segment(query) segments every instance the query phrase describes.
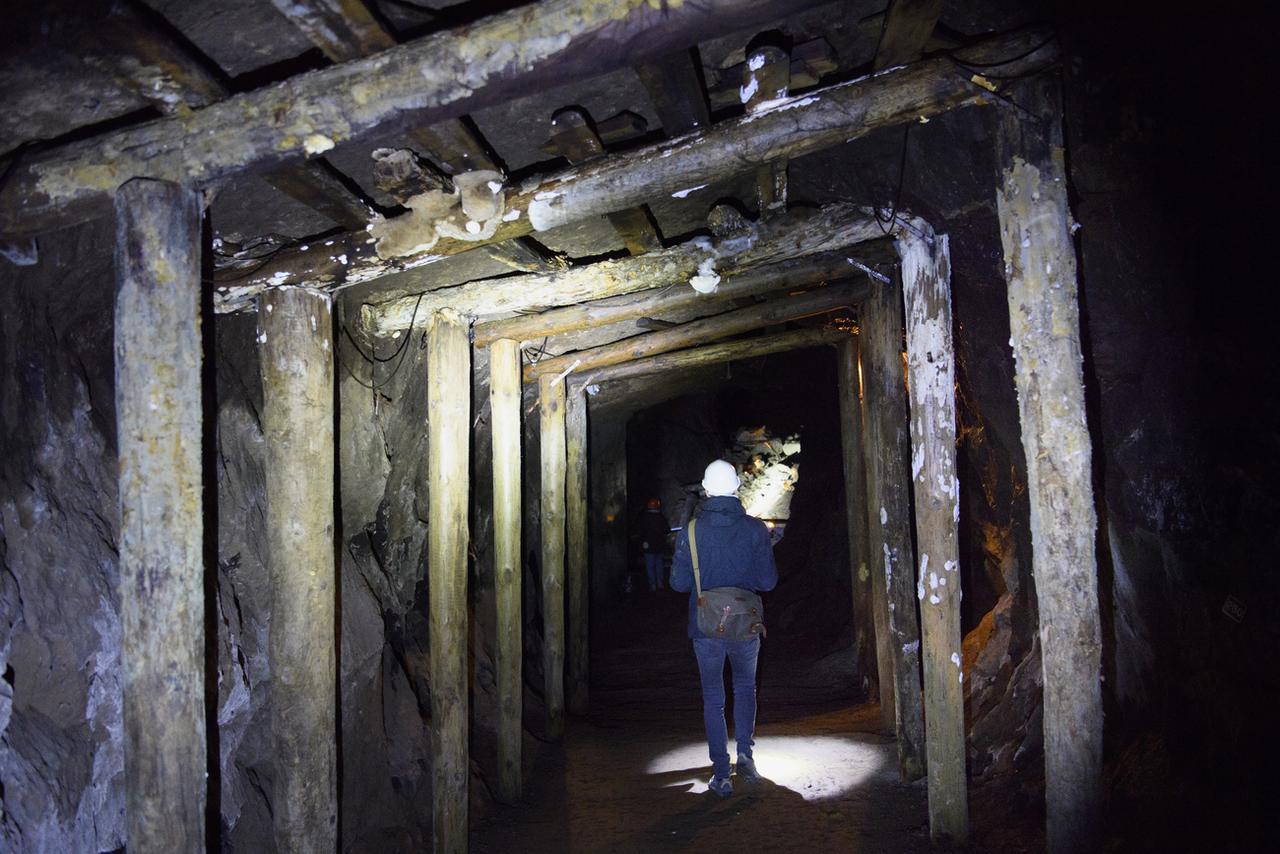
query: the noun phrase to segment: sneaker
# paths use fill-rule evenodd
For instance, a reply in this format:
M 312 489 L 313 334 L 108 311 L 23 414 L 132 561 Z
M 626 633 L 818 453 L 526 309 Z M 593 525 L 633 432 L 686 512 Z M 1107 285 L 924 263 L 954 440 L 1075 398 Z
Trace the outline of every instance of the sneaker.
M 722 798 L 727 798 L 731 796 L 733 792 L 732 780 L 728 777 L 719 777 L 713 776 L 708 784 L 708 789 Z
M 745 783 L 752 784 L 760 782 L 760 777 L 752 758 L 739 755 L 737 758 L 735 771 L 740 780 Z

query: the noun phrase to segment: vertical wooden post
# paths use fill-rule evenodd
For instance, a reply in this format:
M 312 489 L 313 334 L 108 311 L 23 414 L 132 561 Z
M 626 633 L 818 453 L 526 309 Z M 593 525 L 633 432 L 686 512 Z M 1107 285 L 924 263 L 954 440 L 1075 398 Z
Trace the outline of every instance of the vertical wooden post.
M 883 607 L 883 596 L 878 602 L 873 596 L 868 554 L 867 505 L 868 496 L 863 455 L 863 438 L 860 383 L 858 370 L 859 342 L 857 336 L 850 336 L 836 348 L 838 375 L 838 401 L 840 414 L 848 541 L 852 587 L 852 610 L 857 661 L 861 676 L 869 681 L 873 673 L 880 692 L 891 693 L 892 667 L 885 648 L 885 656 L 879 656 L 876 622 L 872 614 L 873 606 Z
M 543 603 L 545 692 L 548 718 L 548 735 L 555 740 L 562 736 L 564 727 L 564 661 L 565 657 L 564 614 L 566 482 L 565 397 L 564 381 L 544 374 L 539 379 L 541 482 L 541 562 Z
M 964 707 L 962 690 L 960 612 L 961 597 L 958 544 L 959 484 L 955 463 L 954 355 L 951 326 L 950 263 L 947 235 L 911 236 L 896 240 L 901 262 L 907 340 L 913 484 L 919 566 L 916 587 L 921 616 L 929 806 L 931 838 L 963 843 L 968 838 L 968 817 Z
M 588 433 L 586 393 L 580 387 L 567 390 L 566 407 L 566 578 L 567 582 L 569 649 L 568 661 L 569 709 L 572 714 L 586 714 L 589 703 L 589 617 L 588 594 L 589 587 L 587 527 L 588 515 L 588 462 L 587 453 Z
M 116 197 L 115 387 L 119 451 L 120 577 L 124 680 L 123 701 L 126 808 L 130 852 L 183 852 L 204 850 L 205 838 L 206 774 L 203 518 L 201 460 L 202 426 L 200 304 L 201 282 L 201 205 L 198 191 L 167 182 L 135 179 L 122 186 Z
M 497 628 L 495 663 L 498 698 L 498 725 L 499 797 L 507 803 L 518 802 L 522 789 L 522 682 L 521 438 L 521 381 L 518 342 L 501 338 L 490 346 L 490 390 L 493 460 L 494 563 L 495 567 Z
M 878 565 L 873 574 L 882 573 L 885 598 L 883 612 L 888 628 L 887 644 L 893 665 L 892 692 L 882 685 L 881 703 L 891 696 L 894 726 L 897 737 L 900 772 L 904 780 L 914 780 L 924 775 L 924 737 L 919 668 L 920 639 L 916 619 L 917 608 L 909 500 L 907 413 L 906 394 L 900 347 L 902 339 L 902 309 L 897 286 L 875 283 L 862 307 L 861 338 L 865 398 L 866 466 L 872 491 L 867 507 L 871 554 Z
M 743 68 L 743 82 L 739 93 L 747 113 L 757 112 L 766 105 L 787 97 L 790 83 L 790 57 L 787 51 L 775 46 L 760 46 L 748 52 Z M 758 167 L 756 171 L 756 193 L 760 220 L 771 218 L 786 211 L 788 163 L 785 158 Z
M 470 427 L 470 348 L 467 322 L 447 308 L 434 313 L 428 328 L 429 514 L 428 562 L 429 638 L 432 721 L 433 849 L 437 854 L 466 851 L 468 844 L 468 714 L 469 702 L 467 570 Z
M 878 698 L 880 703 L 883 729 L 892 733 L 896 728 L 896 704 L 894 698 L 895 664 L 890 627 L 890 614 L 887 581 L 888 574 L 882 570 L 882 560 L 875 547 L 881 541 L 871 535 L 871 530 L 878 530 L 878 507 L 882 506 L 869 462 L 875 450 L 872 444 L 868 403 L 871 397 L 867 390 L 863 375 L 861 341 L 866 331 L 860 334 L 853 364 L 861 402 L 862 446 L 859 451 L 862 455 L 866 497 L 863 507 L 856 508 L 867 521 L 863 528 L 867 540 L 866 555 L 870 579 L 870 608 L 874 633 L 876 666 L 878 677 Z M 863 330 L 865 330 L 866 314 L 862 313 Z
M 1076 266 L 1065 173 L 1059 95 L 1055 79 L 1029 81 L 1019 96 L 1042 120 L 1030 127 L 1005 121 L 998 136 L 1002 181 L 997 198 L 1003 248 L 1023 445 L 1027 462 L 1034 577 L 1038 598 L 1044 686 L 1044 730 L 1048 850 L 1053 854 L 1100 849 L 1102 757 L 1101 639 L 1095 546 L 1096 519 L 1091 478 L 1091 442 L 1086 425 Z
M 334 481 L 334 362 L 330 295 L 318 291 L 291 287 L 265 291 L 259 298 L 258 336 L 264 404 L 263 415 L 267 509 L 267 551 L 272 597 L 269 649 L 272 677 L 272 739 L 275 761 L 273 816 L 277 849 L 284 851 L 322 851 L 336 848 L 336 715 Z

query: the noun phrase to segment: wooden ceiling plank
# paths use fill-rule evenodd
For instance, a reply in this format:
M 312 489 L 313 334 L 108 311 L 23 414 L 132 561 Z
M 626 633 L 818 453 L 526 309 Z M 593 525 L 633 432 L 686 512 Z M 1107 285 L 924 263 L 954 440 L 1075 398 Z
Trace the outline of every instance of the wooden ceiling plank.
M 462 118 L 444 120 L 428 128 L 416 128 L 410 132 L 410 136 L 423 155 L 446 175 L 451 176 L 471 171 L 490 170 L 506 174 L 491 152 L 487 144 L 476 130 Z M 564 268 L 567 262 L 561 257 L 549 252 L 534 240 L 522 236 L 498 243 L 485 245 L 481 250 L 494 261 L 521 272 L 554 272 Z
M 91 21 L 92 33 L 86 33 L 87 50 L 82 54 L 86 63 L 109 73 L 123 86 L 148 101 L 163 115 L 183 114 L 221 100 L 228 96 L 221 72 L 210 60 L 197 54 L 180 42 L 150 15 L 142 16 L 128 3 L 112 3 L 103 19 Z
M 701 294 L 688 287 L 660 287 L 624 295 L 580 303 L 533 314 L 476 324 L 474 331 L 476 345 L 483 346 L 502 337 L 523 342 L 685 309 L 704 302 L 730 302 L 761 297 L 784 290 L 811 286 L 863 274 L 848 260 L 851 250 L 798 257 L 752 269 L 725 278 L 713 294 Z M 877 255 L 879 250 L 866 253 L 866 247 L 858 247 L 858 254 L 865 259 Z
M 572 392 L 594 383 L 602 383 L 661 373 L 670 373 L 811 347 L 836 345 L 849 338 L 849 333 L 825 328 L 809 328 L 679 350 L 572 375 L 570 390 Z
M 849 283 L 818 289 L 794 296 L 789 295 L 745 308 L 677 325 L 669 329 L 643 334 L 586 350 L 573 351 L 550 358 L 545 358 L 524 367 L 523 375 L 526 382 L 542 376 L 555 376 L 568 371 L 580 373 L 702 344 L 710 340 L 724 338 L 776 324 L 813 316 L 841 306 L 852 304 L 866 296 L 866 281 L 856 284 Z
M 553 115 L 550 145 L 573 166 L 603 157 L 606 153 L 604 146 L 585 111 L 577 108 L 565 108 Z M 631 255 L 638 255 L 661 248 L 662 242 L 650 214 L 642 205 L 607 214 L 608 218 Z
M 635 72 L 648 94 L 655 112 L 667 137 L 676 137 L 709 127 L 711 123 L 709 106 L 699 67 L 700 62 L 696 48 L 674 52 L 635 66 Z
M 443 305 L 473 316 L 494 315 L 509 312 L 539 310 L 670 286 L 688 287 L 693 278 L 704 288 L 756 268 L 883 239 L 883 232 L 871 210 L 844 204 L 831 205 L 808 216 L 790 215 L 765 223 L 751 234 L 714 242 L 703 237 L 645 255 L 606 260 L 552 274 L 505 277 L 432 290 L 421 296 L 391 300 L 371 308 L 366 323 L 381 335 L 409 328 L 417 305 L 419 317 Z M 856 253 L 846 256 L 850 269 L 860 269 Z
M 942 0 L 890 0 L 873 65 L 875 71 L 913 62 L 920 58 L 932 35 L 941 13 L 943 4 Z
M 368 56 L 396 45 L 396 39 L 375 17 L 363 0 L 270 0 L 277 11 L 300 31 L 333 62 L 340 63 Z
M 96 26 L 93 53 L 86 59 L 92 64 L 112 68 L 118 80 L 149 101 L 164 115 L 185 115 L 198 108 L 226 99 L 231 94 L 223 81 L 224 75 L 209 59 L 195 52 L 166 30 L 165 23 L 153 15 L 140 15 L 127 3 L 114 3 L 104 20 Z M 266 173 L 264 177 L 268 184 L 328 218 L 343 229 L 360 229 L 368 223 L 371 213 L 368 200 L 350 188 L 349 181 L 321 157 L 307 161 L 283 165 Z
M 826 39 L 818 38 L 797 45 L 791 50 L 790 73 L 790 90 L 809 88 L 818 84 L 822 78 L 838 69 L 838 63 L 833 49 Z M 723 70 L 709 93 L 712 110 L 721 110 L 741 104 L 741 86 L 746 63 L 743 62 Z
M 349 180 L 323 158 L 316 158 L 300 163 L 287 164 L 264 174 L 263 179 L 274 188 L 327 217 L 343 228 L 352 231 L 363 229 L 370 220 L 374 212 L 369 203 L 350 189 L 344 180 Z
M 25 157 L 14 166 L 0 193 L 0 234 L 13 239 L 107 214 L 116 187 L 138 175 L 205 185 L 247 170 L 265 170 L 286 160 L 312 157 L 346 141 L 376 132 L 391 133 L 457 116 L 524 94 L 533 88 L 559 84 L 606 71 L 710 37 L 727 27 L 763 24 L 817 0 L 721 0 L 711 10 L 700 4 L 656 4 L 648 0 L 620 0 L 605 4 L 592 0 L 546 0 L 533 6 L 514 9 L 453 30 L 429 35 L 365 58 L 304 74 L 209 106 L 185 116 L 170 117 L 112 131 Z M 612 45 L 608 52 L 597 49 L 603 41 Z
M 755 114 L 775 102 L 788 96 L 790 85 L 790 57 L 786 51 L 777 46 L 767 45 L 748 51 L 743 70 L 743 78 L 740 96 L 748 114 Z M 762 219 L 769 218 L 786 209 L 787 197 L 787 160 L 784 158 L 762 165 L 756 169 L 756 195 L 757 209 Z
M 293 246 L 246 272 L 230 269 L 219 271 L 214 304 L 222 311 L 241 310 L 261 288 L 287 283 L 333 290 L 435 261 L 483 245 L 546 230 L 634 206 L 662 194 L 677 195 L 748 171 L 781 158 L 794 158 L 861 137 L 877 129 L 930 118 L 961 107 L 990 103 L 990 93 L 947 57 L 937 57 L 890 72 L 830 86 L 785 100 L 770 109 L 718 124 L 706 131 L 597 160 L 552 175 L 528 180 L 505 192 L 503 220 L 490 236 L 476 240 L 442 236 L 427 249 L 376 247 L 366 231 L 336 236 L 324 245 Z M 959 60 L 999 64 L 990 73 L 1004 76 L 1033 73 L 1055 62 L 1059 51 L 1043 29 L 1033 28 L 993 38 L 965 50 Z M 335 246 L 349 261 L 340 265 L 331 264 Z M 9 188 L 21 183 L 25 169 L 19 166 Z

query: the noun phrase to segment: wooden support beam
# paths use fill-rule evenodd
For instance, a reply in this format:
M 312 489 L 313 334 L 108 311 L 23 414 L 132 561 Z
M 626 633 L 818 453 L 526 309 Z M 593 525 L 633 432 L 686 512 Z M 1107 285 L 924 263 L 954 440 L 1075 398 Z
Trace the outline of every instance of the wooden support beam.
M 857 336 L 849 336 L 836 351 L 838 386 L 837 391 L 840 417 L 849 564 L 852 588 L 852 615 L 854 626 L 855 659 L 864 684 L 874 682 L 878 691 L 889 691 L 892 683 L 892 663 L 887 651 L 878 659 L 877 636 L 873 608 L 879 604 L 874 597 L 871 579 L 867 507 L 868 495 L 865 471 L 859 368 L 859 342 Z
M 134 179 L 116 197 L 115 389 L 119 450 L 120 568 L 126 821 L 129 850 L 144 852 L 197 851 L 205 845 L 206 788 L 204 548 L 201 459 L 202 421 L 200 303 L 201 245 L 201 199 L 196 190 L 163 182 Z
M 1101 636 L 1095 546 L 1096 519 L 1091 478 L 1091 440 L 1086 426 L 1076 260 L 1071 236 L 1075 226 L 1069 204 L 1064 161 L 1060 98 L 1056 79 L 1029 80 L 1017 96 L 1041 121 L 1004 123 L 997 134 L 1002 181 L 997 196 L 1024 453 L 1027 462 L 1033 561 L 1044 678 L 1044 732 L 1048 850 L 1054 854 L 1101 849 L 1103 718 L 1101 691 Z
M 497 633 L 495 644 L 495 678 L 498 696 L 498 795 L 503 802 L 514 803 L 520 799 L 522 788 L 522 626 L 521 473 L 521 397 L 520 356 L 517 342 L 500 338 L 489 346 L 491 424 L 493 456 L 493 502 L 495 593 Z
M 552 131 L 550 145 L 573 165 L 584 163 L 604 156 L 606 152 L 586 112 L 578 108 L 566 108 L 557 112 L 552 119 Z M 649 214 L 643 205 L 611 213 L 607 216 L 631 255 L 638 255 L 661 248 L 661 240 Z
M 870 406 L 880 397 L 870 390 L 863 369 L 862 337 L 860 337 L 854 368 L 859 389 L 863 463 L 862 468 L 866 499 L 861 509 L 868 521 L 863 529 L 868 539 L 867 553 L 870 576 L 870 613 L 874 635 L 875 667 L 877 674 L 877 696 L 880 706 L 882 725 L 885 732 L 894 733 L 898 730 L 895 695 L 897 680 L 897 661 L 893 648 L 894 640 L 890 629 L 891 615 L 897 608 L 890 609 L 888 583 L 892 561 L 882 561 L 883 544 L 879 524 L 878 508 L 883 505 L 881 491 L 874 480 L 873 460 L 880 452 L 873 444 Z M 865 335 L 865 325 L 868 315 L 864 305 L 860 332 Z M 908 766 L 900 759 L 900 773 Z M 881 570 L 882 562 L 886 564 L 885 571 Z
M 370 203 L 349 188 L 342 175 L 322 157 L 300 163 L 291 163 L 269 171 L 262 178 L 274 188 L 327 217 L 345 230 L 362 230 L 375 214 Z
M 104 19 L 90 19 L 93 32 L 87 40 L 91 47 L 84 59 L 89 64 L 113 74 L 122 85 L 149 101 L 161 114 L 181 116 L 229 97 L 225 76 L 211 60 L 184 44 L 179 34 L 153 14 L 139 15 L 131 3 L 109 3 Z M 270 185 L 327 217 L 342 228 L 352 230 L 364 229 L 372 214 L 367 202 L 338 177 L 337 171 L 321 157 L 306 161 L 285 164 L 266 173 L 265 178 Z
M 925 748 L 920 674 L 920 636 L 917 626 L 917 606 L 910 506 L 909 446 L 906 392 L 901 352 L 903 329 L 902 304 L 898 286 L 876 283 L 861 306 L 860 334 L 864 387 L 866 469 L 872 493 L 867 508 L 872 557 L 880 564 L 873 572 L 883 574 L 884 606 L 876 609 L 887 625 L 887 646 L 892 656 L 893 672 L 892 688 L 881 686 L 882 713 L 889 704 L 897 743 L 900 776 L 909 782 L 925 774 Z
M 29 235 L 101 214 L 118 186 L 134 176 L 180 179 L 203 185 L 247 169 L 265 169 L 288 160 L 304 158 L 376 131 L 389 133 L 458 116 L 527 92 L 597 74 L 719 34 L 729 25 L 741 27 L 761 24 L 813 3 L 808 0 L 722 0 L 711 9 L 701 4 L 655 5 L 648 0 L 625 0 L 604 4 L 583 0 L 548 0 L 533 7 L 514 9 L 451 31 L 429 35 L 372 56 L 311 73 L 206 107 L 188 116 L 167 118 L 114 131 L 27 158 L 13 169 L 0 194 L 0 233 L 8 237 Z M 590 49 L 608 43 L 610 50 Z
M 276 284 L 305 282 L 330 289 L 429 264 L 451 254 L 635 206 L 662 194 L 677 194 L 739 174 L 752 172 L 758 165 L 811 153 L 864 135 L 876 129 L 934 116 L 960 106 L 987 103 L 991 93 L 975 83 L 949 59 L 944 57 L 789 98 L 772 107 L 679 139 L 598 160 L 543 179 L 533 179 L 504 193 L 502 219 L 488 237 L 440 236 L 430 225 L 371 245 L 366 231 L 281 250 L 271 261 L 248 272 L 228 270 L 218 275 L 215 304 L 220 311 L 237 311 L 256 290 Z M 1017 75 L 1042 68 L 1057 57 L 1056 45 L 1045 42 L 1044 31 L 1032 30 L 993 39 L 962 52 L 959 57 L 972 62 L 992 62 L 1016 55 L 1018 59 L 989 69 L 992 74 Z M 22 185 L 30 166 L 15 169 L 10 186 Z M 5 227 L 4 208 L 0 205 L 0 231 Z M 0 201 L 13 191 L 2 190 Z
M 562 306 L 690 282 L 695 279 L 704 289 L 768 264 L 843 249 L 850 268 L 856 268 L 861 253 L 855 254 L 848 247 L 883 238 L 883 233 L 870 210 L 834 204 L 810 216 L 787 216 L 762 225 L 759 230 L 717 241 L 699 238 L 658 252 L 582 266 L 555 273 L 484 280 L 425 293 L 420 305 L 416 296 L 383 303 L 370 309 L 367 323 L 381 335 L 409 328 L 416 304 L 420 312 L 440 306 L 452 306 L 464 314 L 485 315 Z M 522 338 L 529 327 L 513 323 L 500 337 Z M 570 315 L 563 315 L 556 323 L 565 322 Z M 588 317 L 594 323 L 601 317 Z M 487 333 L 481 340 L 492 340 Z
M 451 176 L 474 171 L 491 171 L 505 174 L 505 169 L 491 152 L 487 143 L 469 123 L 460 118 L 442 120 L 431 127 L 414 129 L 410 135 L 432 165 L 447 178 L 439 183 L 446 189 L 452 189 Z M 506 241 L 484 245 L 480 250 L 493 260 L 512 269 L 524 272 L 554 272 L 567 268 L 567 261 L 550 253 L 533 239 L 526 237 L 518 237 Z M 396 195 L 397 200 L 403 205 L 422 190 L 412 192 L 412 184 L 402 187 Z
M 337 600 L 334 539 L 334 360 L 330 295 L 297 287 L 264 292 L 258 314 L 258 341 L 263 393 L 263 430 L 265 449 L 267 556 L 272 602 L 269 644 L 272 679 L 271 729 L 275 768 L 273 821 L 277 849 L 285 851 L 330 851 L 337 846 L 336 678 L 335 625 Z
M 423 153 L 432 159 L 428 161 L 411 149 L 377 149 L 373 152 L 375 184 L 401 205 L 409 204 L 414 197 L 433 190 L 452 191 L 453 185 L 449 175 L 433 164 L 447 157 L 457 159 L 442 148 L 429 148 Z M 498 262 L 523 272 L 553 272 L 565 269 L 568 265 L 562 258 L 551 256 L 530 238 L 516 238 L 502 243 L 485 245 L 481 250 Z M 485 155 L 476 154 L 475 169 L 498 169 Z M 471 134 L 461 122 L 455 122 L 461 130 L 454 136 Z
M 476 325 L 474 329 L 475 341 L 480 346 L 503 337 L 525 342 L 549 336 L 677 311 L 703 303 L 758 297 L 845 278 L 857 272 L 849 260 L 853 251 L 820 253 L 749 270 L 723 279 L 714 293 L 702 294 L 690 288 L 659 288 L 566 306 L 536 314 L 528 314 Z M 858 248 L 858 255 L 863 255 L 866 245 Z
M 867 289 L 863 283 L 820 287 L 797 296 L 788 296 L 711 317 L 693 321 L 669 329 L 643 334 L 591 349 L 571 352 L 524 366 L 525 381 L 546 375 L 555 376 L 566 371 L 583 372 L 697 345 L 706 341 L 729 337 L 763 327 L 823 313 L 839 306 L 855 304 L 866 294 Z
M 808 328 L 765 336 L 732 341 L 660 354 L 574 375 L 571 379 L 571 390 L 595 383 L 603 383 L 659 373 L 673 373 L 704 366 L 718 364 L 810 347 L 839 344 L 847 337 L 846 333 L 826 329 Z
M 491 153 L 487 144 L 466 120 L 461 118 L 445 119 L 427 127 L 411 129 L 410 136 L 414 142 L 428 158 L 449 176 L 480 170 L 505 171 Z
M 227 96 L 223 75 L 212 62 L 183 45 L 155 14 L 140 15 L 131 3 L 113 2 L 90 7 L 83 25 L 84 31 L 82 40 L 86 49 L 79 54 L 86 64 L 110 74 L 124 87 L 148 101 L 163 115 L 181 115 L 221 100 Z M 84 6 L 77 4 L 79 13 Z
M 541 486 L 541 561 L 544 650 L 543 658 L 548 737 L 557 740 L 563 736 L 564 724 L 565 599 L 566 445 L 565 409 L 566 405 L 565 383 L 550 375 L 539 378 Z
M 568 703 L 571 714 L 586 715 L 589 703 L 589 575 L 587 530 L 588 518 L 588 416 L 586 394 L 580 390 L 569 389 L 566 393 L 566 574 L 568 606 Z
M 897 242 L 902 259 L 901 275 L 905 308 L 912 457 L 912 471 L 918 560 L 917 595 L 921 614 L 930 838 L 964 844 L 969 830 L 966 773 L 966 743 L 961 661 L 961 580 L 958 535 L 959 511 L 959 482 L 955 457 L 956 439 L 954 349 L 952 339 L 951 274 L 948 238 L 923 228 L 900 236 Z
M 467 568 L 469 535 L 468 518 L 471 368 L 467 321 L 447 309 L 433 313 L 428 329 L 428 412 L 429 502 L 428 573 L 433 825 L 433 850 L 438 854 L 466 851 L 468 842 L 469 764 L 468 736 L 469 698 Z
M 396 40 L 373 15 L 363 0 L 270 0 L 277 11 L 298 29 L 333 62 L 340 63 L 364 57 L 395 46 Z
M 669 138 L 681 136 L 711 126 L 711 120 L 697 50 L 691 48 L 673 52 L 636 66 L 636 74 L 647 92 L 651 103 L 664 131 Z
M 834 50 L 825 38 L 817 38 L 792 47 L 789 71 L 791 92 L 817 85 L 823 77 L 839 69 Z M 708 94 L 712 109 L 716 111 L 736 107 L 741 104 L 741 86 L 745 62 L 722 70 L 716 84 Z
M 758 113 L 773 103 L 788 96 L 790 81 L 790 57 L 781 47 L 764 45 L 748 52 L 743 68 L 743 77 L 740 95 L 748 115 Z M 756 169 L 756 195 L 757 209 L 762 219 L 771 217 L 786 209 L 787 161 L 783 158 L 760 166 Z
M 914 62 L 920 58 L 934 31 L 943 7 L 943 0 L 890 0 L 873 64 L 874 71 Z

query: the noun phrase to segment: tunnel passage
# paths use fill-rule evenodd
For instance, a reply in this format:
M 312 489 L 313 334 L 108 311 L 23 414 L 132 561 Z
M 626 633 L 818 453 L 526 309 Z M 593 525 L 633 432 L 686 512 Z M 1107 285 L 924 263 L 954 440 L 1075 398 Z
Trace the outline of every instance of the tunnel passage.
M 0 847 L 7 851 L 228 850 L 521 850 L 516 831 L 556 830 L 546 849 L 711 847 L 766 820 L 809 847 L 913 850 L 967 836 L 979 849 L 1277 849 L 1266 793 L 1270 717 L 1249 712 L 1277 694 L 1274 626 L 1275 406 L 1266 384 L 1264 191 L 1255 85 L 1268 31 L 1241 16 L 1057 3 L 759 0 L 494 3 L 384 0 L 19 0 L 6 6 L 0 82 Z M 620 592 L 643 475 L 626 454 L 633 421 L 699 395 L 725 415 L 718 442 L 763 425 L 801 438 L 801 478 L 779 556 L 793 567 L 770 612 L 782 625 L 761 685 L 772 790 L 708 808 L 690 692 L 655 714 L 631 683 L 691 684 L 675 598 L 669 624 Z M 757 367 L 834 349 L 840 457 L 815 470 L 813 430 L 739 406 L 743 371 L 783 393 L 810 388 L 828 367 L 796 361 L 778 383 Z M 807 577 L 846 542 L 845 571 Z M 843 324 L 821 319 L 835 306 L 858 308 Z

